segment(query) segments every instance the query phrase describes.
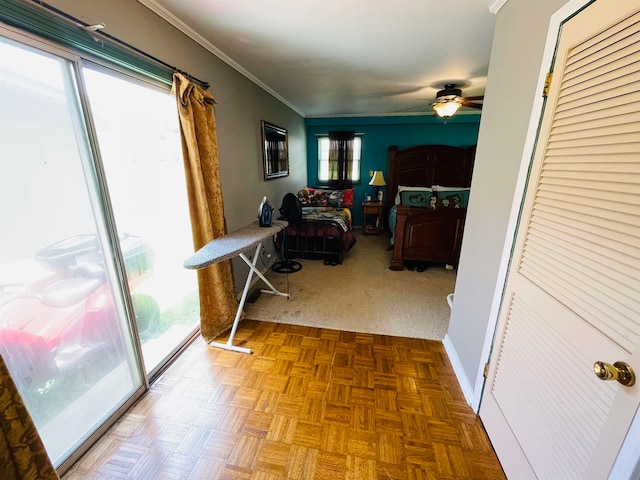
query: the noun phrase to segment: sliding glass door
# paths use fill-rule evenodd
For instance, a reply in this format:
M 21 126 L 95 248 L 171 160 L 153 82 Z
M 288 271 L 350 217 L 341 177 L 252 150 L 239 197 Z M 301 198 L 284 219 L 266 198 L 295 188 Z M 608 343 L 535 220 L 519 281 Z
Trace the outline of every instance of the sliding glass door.
M 117 228 L 123 238 L 131 239 L 131 251 L 123 251 L 147 373 L 156 369 L 178 348 L 185 337 L 193 334 L 199 323 L 199 303 L 196 276 L 181 265 L 193 251 L 176 102 L 168 93 L 95 66 L 90 66 L 82 70 L 87 91 Z M 135 259 L 135 249 L 144 248 L 149 252 L 149 262 L 142 267 Z
M 64 458 L 143 384 L 128 325 L 100 199 L 96 190 L 87 133 L 84 128 L 73 78 L 72 66 L 67 60 L 6 41 L 0 41 L 0 56 L 3 60 L 0 91 L 0 221 L 2 228 L 0 255 L 0 350 L 39 430 L 51 458 L 55 462 Z
M 182 261 L 193 252 L 191 238 L 176 107 L 168 92 L 102 67 L 84 67 L 80 60 L 67 52 L 29 40 L 28 45 L 0 36 L 0 350 L 33 418 L 54 465 L 61 466 L 108 422 L 113 422 L 115 413 L 143 391 L 151 376 L 197 332 L 199 313 L 196 276 L 182 268 Z

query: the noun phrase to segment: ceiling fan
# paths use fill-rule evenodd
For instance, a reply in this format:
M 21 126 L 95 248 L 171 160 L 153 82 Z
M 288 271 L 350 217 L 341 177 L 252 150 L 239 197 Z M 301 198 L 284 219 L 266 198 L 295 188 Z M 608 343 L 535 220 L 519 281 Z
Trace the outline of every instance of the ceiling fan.
M 482 103 L 478 103 L 478 101 L 483 101 L 484 96 L 476 96 L 462 97 L 462 91 L 460 88 L 456 88 L 456 84 L 452 83 L 446 83 L 443 89 L 437 92 L 435 101 L 433 104 L 433 108 L 437 115 L 446 119 L 456 113 L 459 108 L 466 107 L 478 109 L 482 109 Z

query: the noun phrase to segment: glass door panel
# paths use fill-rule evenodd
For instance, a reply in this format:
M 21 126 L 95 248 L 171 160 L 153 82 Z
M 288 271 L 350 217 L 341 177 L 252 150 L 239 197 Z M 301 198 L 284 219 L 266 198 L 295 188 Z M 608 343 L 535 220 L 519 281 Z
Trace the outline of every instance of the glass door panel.
M 70 62 L 0 37 L 0 350 L 16 382 L 54 464 L 59 465 L 143 384 L 116 274 L 95 180 Z M 121 242 L 130 263 L 146 264 L 147 253 L 136 238 L 122 237 Z
M 199 324 L 199 303 L 197 289 L 197 276 L 183 267 L 184 260 L 193 253 L 193 248 L 176 103 L 169 93 L 105 70 L 86 67 L 82 70 L 95 127 L 117 228 L 124 240 L 123 251 L 147 373 L 156 369 L 195 332 Z M 145 251 L 144 265 L 136 259 L 138 251 Z

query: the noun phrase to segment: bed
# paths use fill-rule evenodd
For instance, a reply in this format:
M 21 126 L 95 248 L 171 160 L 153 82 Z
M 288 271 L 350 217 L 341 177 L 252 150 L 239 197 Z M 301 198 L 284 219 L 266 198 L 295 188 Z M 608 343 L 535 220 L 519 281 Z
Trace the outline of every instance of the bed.
M 352 222 L 351 209 L 353 205 L 354 189 L 332 190 L 306 187 L 299 191 L 297 195 L 302 207 L 302 220 L 298 222 L 291 222 L 286 231 L 286 254 L 289 259 L 299 258 L 324 260 L 324 264 L 334 266 L 343 263 L 344 253 L 350 250 L 356 242 L 352 229 Z
M 462 148 L 440 145 L 423 145 L 403 149 L 393 146 L 389 147 L 388 193 L 385 208 L 388 212 L 388 225 L 391 231 L 390 245 L 392 256 L 389 268 L 393 270 L 403 270 L 406 265 L 437 263 L 457 266 L 459 259 L 476 147 Z

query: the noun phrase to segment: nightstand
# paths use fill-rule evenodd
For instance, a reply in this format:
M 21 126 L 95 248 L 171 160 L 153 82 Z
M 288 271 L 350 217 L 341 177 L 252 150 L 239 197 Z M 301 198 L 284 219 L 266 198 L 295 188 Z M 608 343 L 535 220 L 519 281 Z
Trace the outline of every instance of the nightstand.
M 382 202 L 362 202 L 363 212 L 363 225 L 362 234 L 378 234 L 382 229 L 382 214 L 383 206 Z

